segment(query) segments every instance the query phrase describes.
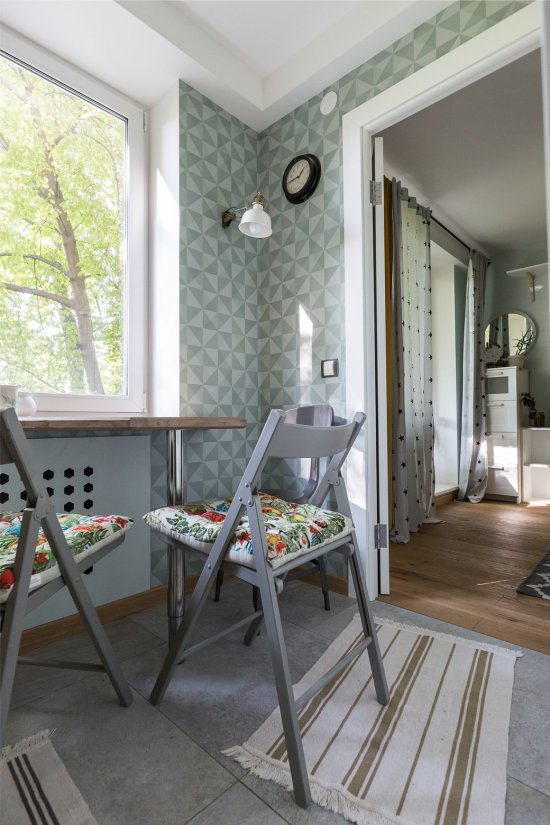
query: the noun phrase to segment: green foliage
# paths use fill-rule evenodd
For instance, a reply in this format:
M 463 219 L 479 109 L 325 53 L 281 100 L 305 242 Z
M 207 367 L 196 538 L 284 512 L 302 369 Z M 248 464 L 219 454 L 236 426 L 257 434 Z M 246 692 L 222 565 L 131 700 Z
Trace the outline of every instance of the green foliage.
M 125 168 L 126 122 L 6 59 L 0 58 L 0 381 L 19 384 L 32 391 L 51 391 L 77 393 L 99 392 L 90 382 L 90 363 L 97 363 L 101 386 L 106 395 L 124 393 L 123 344 L 125 209 Z M 92 328 L 86 332 L 85 317 L 91 317 Z

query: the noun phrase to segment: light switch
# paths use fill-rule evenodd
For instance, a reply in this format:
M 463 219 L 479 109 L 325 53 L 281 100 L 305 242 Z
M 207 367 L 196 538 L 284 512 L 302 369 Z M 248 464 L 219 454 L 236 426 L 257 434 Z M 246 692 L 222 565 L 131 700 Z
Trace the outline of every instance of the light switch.
M 325 378 L 332 377 L 337 377 L 339 374 L 339 362 L 337 358 L 333 359 L 327 359 L 321 361 L 321 377 Z

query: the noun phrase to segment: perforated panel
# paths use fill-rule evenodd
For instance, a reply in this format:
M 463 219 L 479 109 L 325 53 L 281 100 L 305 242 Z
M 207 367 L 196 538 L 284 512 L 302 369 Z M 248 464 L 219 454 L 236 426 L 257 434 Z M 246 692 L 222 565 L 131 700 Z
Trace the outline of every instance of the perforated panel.
M 96 605 L 150 589 L 150 535 L 140 517 L 151 509 L 151 467 L 150 436 L 55 438 L 33 439 L 30 444 L 34 458 L 52 497 L 56 510 L 87 514 L 113 513 L 131 517 L 135 523 L 123 545 L 99 563 L 85 581 Z M 0 506 L 2 510 L 20 510 L 25 506 L 23 488 L 14 465 L 3 465 L 0 469 Z M 59 593 L 27 618 L 27 626 L 43 623 L 73 613 L 75 608 L 67 593 Z

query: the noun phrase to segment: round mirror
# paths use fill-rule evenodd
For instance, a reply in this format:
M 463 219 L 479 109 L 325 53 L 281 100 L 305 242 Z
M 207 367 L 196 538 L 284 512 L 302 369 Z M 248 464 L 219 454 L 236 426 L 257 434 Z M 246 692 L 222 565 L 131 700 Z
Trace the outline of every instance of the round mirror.
M 500 350 L 502 359 L 511 356 L 522 356 L 529 352 L 536 340 L 536 328 L 534 320 L 521 311 L 513 311 L 494 318 L 487 326 L 485 332 L 485 344 L 486 350 L 494 349 L 495 353 Z

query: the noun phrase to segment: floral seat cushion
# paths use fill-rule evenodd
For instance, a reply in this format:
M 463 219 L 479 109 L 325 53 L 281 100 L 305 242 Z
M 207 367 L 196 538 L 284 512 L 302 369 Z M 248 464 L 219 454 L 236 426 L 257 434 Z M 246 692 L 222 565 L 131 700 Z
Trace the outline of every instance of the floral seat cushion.
M 83 515 L 64 513 L 57 516 L 66 539 L 74 557 L 80 560 L 92 554 L 112 540 L 114 536 L 127 531 L 134 522 L 127 517 L 116 515 Z M 14 583 L 13 569 L 22 520 L 22 512 L 0 512 L 0 603 L 5 602 Z M 60 575 L 57 561 L 42 529 L 39 530 L 33 568 L 33 577 L 31 581 L 30 591 Z
M 264 493 L 260 493 L 263 519 L 266 529 L 268 549 L 268 560 L 274 568 L 295 557 L 350 533 L 353 528 L 351 520 L 342 514 L 322 509 L 310 504 L 291 503 Z M 144 516 L 145 522 L 155 531 L 177 540 L 202 553 L 209 553 L 218 535 L 232 500 L 222 499 L 185 505 L 168 506 L 152 511 Z M 225 555 L 227 560 L 249 567 L 255 567 L 253 549 L 248 517 L 245 510 Z

